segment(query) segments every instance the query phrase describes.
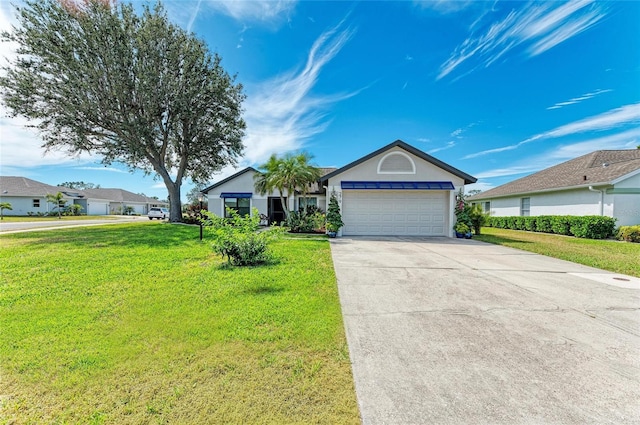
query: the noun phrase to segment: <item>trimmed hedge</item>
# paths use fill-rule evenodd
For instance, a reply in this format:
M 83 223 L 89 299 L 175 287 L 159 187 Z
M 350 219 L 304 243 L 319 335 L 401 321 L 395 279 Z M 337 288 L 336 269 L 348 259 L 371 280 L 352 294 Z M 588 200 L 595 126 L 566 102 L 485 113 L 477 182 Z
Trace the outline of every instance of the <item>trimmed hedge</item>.
M 596 216 L 530 216 L 526 217 L 518 216 L 493 216 L 488 218 L 486 225 L 491 227 L 515 230 L 522 230 L 548 233 L 592 239 L 604 239 L 614 235 L 616 219 L 610 217 Z M 627 226 L 630 227 L 640 227 L 640 226 Z
M 640 243 L 640 225 L 636 225 L 632 226 L 621 226 L 618 231 L 617 238 L 621 240 L 629 242 Z

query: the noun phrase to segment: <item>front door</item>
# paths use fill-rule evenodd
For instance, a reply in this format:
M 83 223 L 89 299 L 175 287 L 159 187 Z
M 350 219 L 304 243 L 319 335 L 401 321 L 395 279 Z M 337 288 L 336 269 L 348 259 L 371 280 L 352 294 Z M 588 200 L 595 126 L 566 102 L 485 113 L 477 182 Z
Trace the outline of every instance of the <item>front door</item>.
M 268 207 L 269 223 L 275 223 L 279 224 L 284 221 L 286 217 L 282 204 L 280 197 L 268 197 Z

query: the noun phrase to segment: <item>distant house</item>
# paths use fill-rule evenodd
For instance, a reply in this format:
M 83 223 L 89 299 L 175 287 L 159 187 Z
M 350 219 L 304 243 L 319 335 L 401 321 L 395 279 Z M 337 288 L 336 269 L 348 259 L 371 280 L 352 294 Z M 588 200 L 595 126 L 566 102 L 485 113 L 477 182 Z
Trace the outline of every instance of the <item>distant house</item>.
M 456 191 L 467 184 L 476 182 L 475 178 L 401 141 L 397 140 L 339 169 L 323 169 L 323 175 L 313 188 L 309 203 L 317 205 L 326 211 L 331 194 L 335 193 L 339 203 L 345 225 L 341 232 L 345 235 L 399 235 L 422 236 L 452 236 L 452 226 L 455 221 L 454 208 Z M 286 205 L 282 206 L 277 193 L 272 193 L 262 196 L 255 191 L 253 177 L 258 171 L 249 167 L 203 190 L 208 196 L 209 210 L 223 216 L 226 206 L 247 214 L 254 207 L 274 221 L 284 217 L 283 207 L 292 210 L 299 208 L 301 200 L 300 193 L 286 194 Z
M 122 189 L 112 188 L 99 188 L 97 189 L 88 189 L 81 191 L 92 201 L 87 204 L 87 215 L 119 214 L 123 214 L 127 207 L 133 208 L 132 213 L 144 215 L 148 213 L 150 207 L 168 207 L 168 203 L 142 195 L 133 193 Z
M 485 211 L 494 216 L 586 215 L 599 215 L 617 218 L 617 225 L 627 225 L 640 224 L 640 149 L 632 150 L 599 150 L 568 161 L 467 198 L 471 203 L 481 205 Z
M 133 208 L 133 213 L 146 214 L 150 207 L 159 206 L 165 207 L 167 204 L 152 198 L 119 189 L 101 189 L 79 190 L 50 185 L 23 177 L 9 176 L 0 176 L 0 202 L 10 202 L 13 210 L 5 210 L 4 214 L 20 216 L 44 214 L 54 211 L 55 205 L 47 202 L 46 195 L 61 192 L 67 205 L 76 204 L 82 207 L 81 212 L 90 215 L 122 214 L 127 206 Z

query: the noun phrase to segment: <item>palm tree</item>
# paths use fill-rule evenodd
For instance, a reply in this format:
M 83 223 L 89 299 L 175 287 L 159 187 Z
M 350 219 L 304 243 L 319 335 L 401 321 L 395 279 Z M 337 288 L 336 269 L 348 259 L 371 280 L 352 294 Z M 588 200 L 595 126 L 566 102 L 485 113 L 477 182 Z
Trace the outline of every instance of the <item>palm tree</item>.
M 294 156 L 294 161 L 295 163 L 293 181 L 295 181 L 295 186 L 302 194 L 304 201 L 304 212 L 307 213 L 307 195 L 311 184 L 319 180 L 321 176 L 321 172 L 319 168 L 311 164 L 313 157 L 311 154 L 305 152 L 301 152 Z
M 3 220 L 3 212 L 5 209 L 10 210 L 12 210 L 12 206 L 11 203 L 7 202 L 3 202 L 1 203 L 0 204 L 0 220 Z
M 284 188 L 282 177 L 280 172 L 282 160 L 278 158 L 275 154 L 272 154 L 268 161 L 258 167 L 259 173 L 254 175 L 254 186 L 256 190 L 260 195 L 264 195 L 277 189 L 286 218 L 288 218 L 288 213 L 283 192 Z
M 54 196 L 54 194 L 47 194 L 46 197 L 47 201 L 55 205 L 58 210 L 58 216 L 60 220 L 61 218 L 61 209 L 64 205 L 67 202 L 64 200 L 64 196 L 61 192 L 57 192 Z
M 289 209 L 285 207 L 284 191 L 286 190 L 287 196 L 291 196 L 297 190 L 301 191 L 305 199 L 309 189 L 309 185 L 318 180 L 320 176 L 320 170 L 309 163 L 313 156 L 305 152 L 301 152 L 296 154 L 287 154 L 282 158 L 278 158 L 275 154 L 271 156 L 267 162 L 259 167 L 260 173 L 254 176 L 256 191 L 262 195 L 276 189 L 278 190 L 285 214 L 286 219 L 289 217 Z

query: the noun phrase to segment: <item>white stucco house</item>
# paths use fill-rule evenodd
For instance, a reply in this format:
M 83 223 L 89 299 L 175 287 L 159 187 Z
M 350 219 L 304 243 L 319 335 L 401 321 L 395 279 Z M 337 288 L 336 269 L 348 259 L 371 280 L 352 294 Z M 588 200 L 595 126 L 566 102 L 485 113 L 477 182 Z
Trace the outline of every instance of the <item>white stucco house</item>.
M 51 185 L 23 177 L 15 176 L 0 176 L 0 202 L 7 202 L 11 204 L 13 210 L 5 210 L 4 215 L 24 216 L 29 215 L 47 214 L 56 211 L 54 205 L 46 201 L 46 195 L 61 192 L 67 205 L 76 204 L 82 207 L 81 213 L 89 215 L 98 215 L 121 214 L 127 206 L 132 206 L 134 213 L 146 214 L 151 206 L 167 206 L 167 204 L 152 198 L 119 189 L 101 189 L 79 190 Z
M 331 194 L 336 193 L 345 225 L 338 235 L 370 235 L 453 236 L 452 226 L 455 222 L 454 209 L 456 192 L 466 184 L 475 183 L 475 178 L 402 141 L 398 140 L 338 169 L 323 169 L 323 175 L 313 193 L 309 194 L 311 204 L 316 204 L 326 211 Z M 255 207 L 260 213 L 268 216 L 271 223 L 283 211 L 277 192 L 261 196 L 254 189 L 254 176 L 258 171 L 249 167 L 203 190 L 208 197 L 210 211 L 220 215 L 224 215 L 225 205 L 245 213 Z M 287 207 L 293 210 L 299 207 L 301 195 L 297 194 L 287 194 Z
M 486 191 L 468 198 L 471 203 L 482 205 L 484 211 L 494 216 L 587 215 L 599 215 L 617 218 L 617 226 L 640 224 L 640 148 L 631 150 L 600 150 L 579 157 Z

